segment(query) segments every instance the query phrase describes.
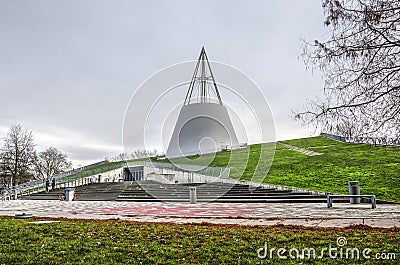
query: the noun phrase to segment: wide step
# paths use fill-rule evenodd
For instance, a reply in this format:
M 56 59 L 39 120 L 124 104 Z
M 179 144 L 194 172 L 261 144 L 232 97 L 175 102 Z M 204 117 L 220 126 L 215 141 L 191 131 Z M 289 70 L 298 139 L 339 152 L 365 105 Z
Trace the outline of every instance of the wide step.
M 80 201 L 116 201 L 157 202 L 161 201 L 174 202 L 181 202 L 185 203 L 190 201 L 189 187 L 196 186 L 196 196 L 198 202 L 210 202 L 243 203 L 316 203 L 326 202 L 326 196 L 322 195 L 316 195 L 309 192 L 298 192 L 290 189 L 278 190 L 273 188 L 251 187 L 249 185 L 235 184 L 235 185 L 220 183 L 204 183 L 182 184 L 163 184 L 155 182 L 121 182 L 117 183 L 96 183 L 80 187 L 76 187 L 76 199 Z M 58 195 L 64 192 L 63 188 L 47 193 L 43 192 L 41 193 L 23 197 L 22 199 L 44 200 L 58 200 Z

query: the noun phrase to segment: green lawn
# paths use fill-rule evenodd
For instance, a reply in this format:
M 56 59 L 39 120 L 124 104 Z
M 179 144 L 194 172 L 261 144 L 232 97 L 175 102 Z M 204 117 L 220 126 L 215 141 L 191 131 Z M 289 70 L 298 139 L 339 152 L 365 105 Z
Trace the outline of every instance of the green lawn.
M 305 188 L 329 192 L 344 193 L 348 192 L 347 182 L 351 180 L 360 182 L 362 194 L 374 194 L 380 199 L 396 201 L 400 201 L 400 147 L 385 147 L 360 144 L 351 144 L 343 143 L 322 137 L 310 138 L 286 141 L 286 143 L 318 152 L 323 153 L 323 155 L 310 157 L 291 150 L 281 151 L 276 152 L 274 162 L 269 173 L 265 178 L 265 182 Z
M 352 228 L 340 229 L 319 229 L 313 228 L 276 226 L 270 227 L 249 227 L 226 225 L 191 225 L 140 223 L 117 221 L 69 220 L 63 220 L 59 223 L 43 224 L 31 224 L 24 220 L 17 220 L 10 218 L 0 218 L 0 264 L 184 264 L 298 264 L 302 262 L 308 264 L 398 264 L 400 249 L 400 228 L 390 229 L 374 229 L 360 226 Z M 366 248 L 371 248 L 370 259 L 365 259 L 360 253 L 360 259 L 345 259 L 345 254 L 341 258 L 331 259 L 326 251 L 321 259 L 309 257 L 304 260 L 290 258 L 286 260 L 279 259 L 275 250 L 271 258 L 260 259 L 257 255 L 258 248 L 262 248 L 267 244 L 269 251 L 273 248 L 284 248 L 288 251 L 293 247 L 300 251 L 305 248 L 315 248 L 317 257 L 321 255 L 321 250 L 330 246 L 337 247 L 336 241 L 339 236 L 347 238 L 347 243 L 343 248 L 346 254 L 346 248 L 356 248 L 361 251 Z M 396 253 L 396 260 L 375 260 L 376 253 Z
M 258 173 L 257 179 L 261 177 L 265 183 L 295 187 L 335 193 L 348 193 L 347 181 L 352 180 L 360 182 L 362 194 L 374 194 L 380 199 L 400 202 L 400 147 L 386 147 L 361 144 L 349 144 L 336 141 L 323 137 L 310 137 L 282 142 L 322 153 L 323 155 L 311 157 L 286 148 L 278 143 L 272 165 L 267 175 L 267 166 L 263 164 L 265 169 Z M 231 171 L 231 177 L 246 180 L 251 180 L 260 155 L 261 144 L 248 146 L 248 149 L 233 151 L 234 156 L 242 156 L 242 160 L 236 158 L 235 163 L 230 163 Z M 231 156 L 231 152 L 219 152 L 215 157 L 210 165 L 223 167 L 227 165 Z M 200 164 L 207 159 L 207 155 L 191 161 Z M 242 169 L 249 152 L 249 157 L 247 165 L 243 174 Z M 174 162 L 178 163 L 183 159 L 175 159 Z M 271 144 L 264 144 L 269 148 Z M 270 154 L 270 150 L 263 151 Z

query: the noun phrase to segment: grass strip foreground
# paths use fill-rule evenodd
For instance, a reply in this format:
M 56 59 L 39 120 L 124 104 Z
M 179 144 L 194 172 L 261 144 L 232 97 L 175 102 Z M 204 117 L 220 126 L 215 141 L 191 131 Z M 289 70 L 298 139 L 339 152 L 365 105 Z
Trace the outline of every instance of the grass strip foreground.
M 249 226 L 200 224 L 186 225 L 167 223 L 143 223 L 115 220 L 86 220 L 56 219 L 61 222 L 35 224 L 30 222 L 51 219 L 37 218 L 30 220 L 19 220 L 3 216 L 0 220 L 0 264 L 297 264 L 301 263 L 312 264 L 398 264 L 400 257 L 400 228 L 384 229 L 365 226 L 354 226 L 347 228 L 314 228 L 295 226 Z

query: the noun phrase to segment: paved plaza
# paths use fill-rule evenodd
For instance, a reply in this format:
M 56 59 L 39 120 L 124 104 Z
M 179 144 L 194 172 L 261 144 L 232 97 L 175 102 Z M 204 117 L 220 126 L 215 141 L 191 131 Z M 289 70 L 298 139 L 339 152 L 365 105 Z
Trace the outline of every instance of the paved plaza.
M 348 203 L 336 203 L 329 210 L 324 203 L 313 204 L 309 203 L 204 203 L 195 204 L 158 202 L 127 202 L 105 201 L 51 201 L 29 200 L 0 201 L 0 216 L 13 216 L 24 213 L 37 217 L 62 218 L 93 219 L 114 219 L 129 220 L 141 222 L 202 223 L 252 225 L 298 225 L 320 227 L 345 227 L 351 225 L 365 225 L 385 228 L 400 227 L 400 204 L 378 204 L 376 209 L 371 209 L 371 204 L 364 204 L 352 205 Z

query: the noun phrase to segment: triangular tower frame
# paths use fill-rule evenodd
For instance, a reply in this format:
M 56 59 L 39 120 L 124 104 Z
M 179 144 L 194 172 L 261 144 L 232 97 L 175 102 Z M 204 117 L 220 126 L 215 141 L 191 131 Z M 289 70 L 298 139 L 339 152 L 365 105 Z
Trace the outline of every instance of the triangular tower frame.
M 198 60 L 196 65 L 195 70 L 186 95 L 184 105 L 196 103 L 211 103 L 213 94 L 214 93 L 218 102 L 218 103 L 222 105 L 222 102 L 219 91 L 212 72 L 204 46 L 203 46 Z

